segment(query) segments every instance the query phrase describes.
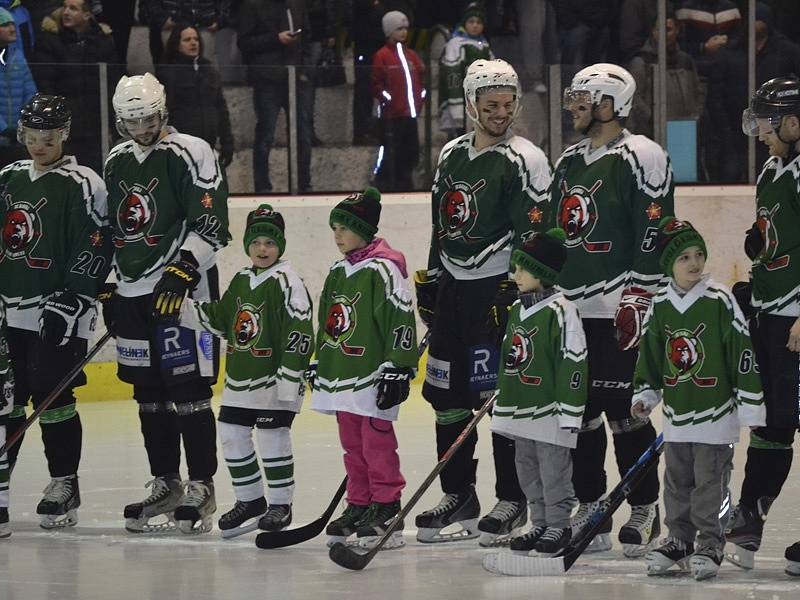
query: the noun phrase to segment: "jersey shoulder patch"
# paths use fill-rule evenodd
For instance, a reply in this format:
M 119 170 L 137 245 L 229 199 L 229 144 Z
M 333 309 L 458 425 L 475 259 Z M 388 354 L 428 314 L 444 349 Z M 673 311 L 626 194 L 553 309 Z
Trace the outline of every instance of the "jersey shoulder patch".
M 13 162 L 3 167 L 0 171 L 0 176 L 13 171 L 28 170 L 33 161 L 29 159 L 24 159 Z
M 663 148 L 646 136 L 633 134 L 627 136 L 624 140 L 615 150 L 620 153 L 621 157 L 629 164 L 639 189 L 651 197 L 657 197 L 665 195 L 672 188 L 672 171 L 668 155 Z
M 73 160 L 57 168 L 55 172 L 69 180 L 79 187 L 82 198 L 86 206 L 87 213 L 98 226 L 108 226 L 107 190 L 104 180 L 91 168 L 81 165 Z
M 193 136 L 176 132 L 171 132 L 161 142 L 165 148 L 174 153 L 184 161 L 191 175 L 194 184 L 205 189 L 216 189 L 222 182 L 222 174 L 214 152 L 210 145 L 203 139 Z
M 304 283 L 300 276 L 296 273 L 289 263 L 285 262 L 276 272 L 288 306 L 297 311 L 306 311 L 311 309 L 311 305 L 310 296 Z

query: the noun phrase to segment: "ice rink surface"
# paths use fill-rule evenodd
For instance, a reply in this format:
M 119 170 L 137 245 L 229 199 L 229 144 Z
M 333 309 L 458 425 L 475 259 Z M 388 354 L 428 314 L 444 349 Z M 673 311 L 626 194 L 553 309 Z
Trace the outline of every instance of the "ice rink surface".
M 724 562 L 718 578 L 700 584 L 687 577 L 652 578 L 645 575 L 643 562 L 624 559 L 615 533 L 629 515 L 625 504 L 615 516 L 613 551 L 582 556 L 565 576 L 545 578 L 513 578 L 489 574 L 480 565 L 484 551 L 473 541 L 431 546 L 419 544 L 414 540 L 413 515 L 436 504 L 442 493 L 435 483 L 406 522 L 406 548 L 379 553 L 363 572 L 347 572 L 329 560 L 324 536 L 292 548 L 266 551 L 254 548 L 255 533 L 223 541 L 217 531 L 192 538 L 178 533 L 138 537 L 123 530 L 122 506 L 145 497 L 144 483 L 150 480 L 134 401 L 79 404 L 84 430 L 83 456 L 80 475 L 82 503 L 78 526 L 53 533 L 39 529 L 35 507 L 48 480 L 37 424 L 29 432 L 11 482 L 11 537 L 0 541 L 0 600 L 204 600 L 435 599 L 572 599 L 677 600 L 800 599 L 800 578 L 791 578 L 783 573 L 785 547 L 800 539 L 800 471 L 796 465 L 766 524 L 765 540 L 753 571 L 746 572 Z M 344 475 L 334 419 L 305 410 L 293 426 L 296 487 L 293 527 L 319 517 Z M 397 422 L 402 470 L 407 480 L 406 499 L 434 467 L 434 416 L 415 387 Z M 478 488 L 484 513 L 494 504 L 488 421 L 480 425 Z M 220 469 L 216 478 L 217 516 L 230 509 L 233 499 L 229 477 L 220 451 Z M 746 439 L 737 448 L 732 489 L 738 500 L 746 447 Z M 619 481 L 610 446 L 607 459 L 610 486 Z

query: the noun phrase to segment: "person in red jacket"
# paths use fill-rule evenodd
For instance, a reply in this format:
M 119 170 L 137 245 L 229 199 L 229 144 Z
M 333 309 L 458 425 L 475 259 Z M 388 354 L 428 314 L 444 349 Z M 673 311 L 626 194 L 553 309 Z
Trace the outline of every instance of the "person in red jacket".
M 413 189 L 411 174 L 418 162 L 419 144 L 416 119 L 421 109 L 426 93 L 423 83 L 424 66 L 418 55 L 404 44 L 408 34 L 409 21 L 406 15 L 399 11 L 389 11 L 382 17 L 382 26 L 388 42 L 374 54 L 372 61 L 372 91 L 380 106 L 380 137 L 381 143 L 375 168 L 375 185 L 385 191 L 405 191 Z

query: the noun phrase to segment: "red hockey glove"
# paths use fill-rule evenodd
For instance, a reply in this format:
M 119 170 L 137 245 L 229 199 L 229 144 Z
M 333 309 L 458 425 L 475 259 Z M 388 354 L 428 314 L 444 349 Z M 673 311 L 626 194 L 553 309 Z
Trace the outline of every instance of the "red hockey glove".
M 619 349 L 625 351 L 637 347 L 642 334 L 645 315 L 652 302 L 652 293 L 638 287 L 630 287 L 623 290 L 620 303 L 615 314 L 614 322 L 615 326 L 615 335 Z

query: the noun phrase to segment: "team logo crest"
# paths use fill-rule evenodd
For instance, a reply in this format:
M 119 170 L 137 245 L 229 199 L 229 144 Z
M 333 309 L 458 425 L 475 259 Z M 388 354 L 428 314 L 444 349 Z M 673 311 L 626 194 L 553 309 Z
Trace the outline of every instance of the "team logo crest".
M 504 364 L 504 373 L 507 375 L 516 375 L 523 384 L 532 385 L 540 385 L 541 381 L 541 377 L 535 376 L 528 376 L 523 373 L 532 363 L 534 359 L 534 345 L 532 339 L 538 332 L 538 328 L 534 327 L 531 331 L 526 331 L 523 327 L 516 326 L 511 334 L 511 345 Z
M 360 298 L 359 292 L 352 299 L 333 293 L 333 302 L 329 309 L 324 325 L 324 343 L 329 346 L 340 349 L 345 355 L 360 356 L 364 354 L 365 348 L 358 346 L 352 346 L 347 343 L 355 332 L 357 324 L 357 318 L 356 305 Z
M 136 183 L 129 187 L 125 181 L 121 181 L 119 185 L 125 196 L 123 202 L 119 205 L 116 216 L 119 229 L 122 233 L 122 237 L 115 236 L 114 243 L 117 248 L 122 248 L 125 244 L 143 240 L 147 246 L 155 246 L 163 235 L 148 235 L 154 223 L 157 211 L 155 202 L 152 193 L 159 184 L 159 180 L 154 177 L 146 187 Z
M 10 194 L 4 194 L 7 207 L 2 231 L 3 243 L 3 250 L 0 260 L 24 260 L 29 267 L 39 269 L 48 269 L 53 261 L 46 258 L 37 258 L 31 255 L 43 234 L 43 226 L 38 213 L 47 203 L 47 198 L 41 198 L 35 205 L 22 201 L 11 203 Z
M 481 179 L 472 185 L 462 181 L 456 182 L 449 176 L 444 179 L 448 189 L 445 193 L 443 201 L 440 206 L 440 238 L 446 237 L 450 239 L 463 239 L 470 242 L 475 239 L 470 234 L 477 221 L 478 209 L 475 194 L 486 185 L 485 179 Z
M 253 356 L 260 357 L 270 357 L 272 353 L 272 348 L 266 348 L 260 349 L 255 347 L 262 331 L 262 315 L 263 303 L 258 306 L 248 303 L 243 303 L 237 298 L 237 303 L 238 309 L 234 324 L 233 339 L 233 344 L 229 344 L 227 350 L 228 354 L 234 351 L 249 351 Z
M 565 181 L 561 181 L 562 195 L 558 208 L 558 214 L 559 224 L 566 234 L 566 240 L 565 244 L 568 248 L 582 246 L 588 253 L 609 252 L 612 246 L 612 241 L 589 241 L 588 238 L 594 229 L 598 219 L 598 210 L 593 195 L 603 184 L 602 180 L 598 180 L 588 189 L 580 185 L 576 185 L 568 189 Z
M 699 376 L 705 357 L 704 348 L 700 336 L 705 329 L 705 324 L 701 323 L 692 331 L 685 329 L 680 329 L 673 331 L 667 329 L 668 338 L 665 347 L 668 360 L 668 367 L 671 375 L 664 377 L 664 381 L 667 386 L 673 387 L 680 383 L 690 380 L 699 387 L 714 387 L 717 383 L 717 377 L 703 377 Z
M 791 258 L 786 254 L 775 259 L 775 255 L 779 244 L 779 238 L 777 229 L 774 223 L 774 217 L 780 208 L 780 203 L 778 203 L 770 210 L 764 207 L 759 207 L 757 211 L 757 216 L 756 225 L 761 234 L 764 245 L 761 253 L 759 259 L 767 270 L 776 270 L 788 266 Z

